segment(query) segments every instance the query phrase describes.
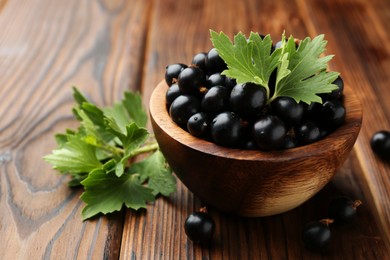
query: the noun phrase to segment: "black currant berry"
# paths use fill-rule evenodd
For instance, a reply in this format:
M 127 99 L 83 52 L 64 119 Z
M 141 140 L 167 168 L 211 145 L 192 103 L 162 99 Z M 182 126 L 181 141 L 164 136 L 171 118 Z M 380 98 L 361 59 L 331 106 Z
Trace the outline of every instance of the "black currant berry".
M 227 89 L 232 90 L 235 85 L 237 84 L 235 79 L 229 77 L 225 77 L 225 83 L 224 85 Z
M 228 106 L 230 92 L 225 87 L 221 86 L 215 86 L 211 88 L 207 91 L 207 92 L 203 97 L 201 103 L 201 107 L 203 111 L 208 113 L 214 115 L 220 112 L 226 111 Z
M 321 249 L 325 247 L 329 244 L 331 236 L 331 232 L 329 228 L 329 224 L 334 222 L 333 221 L 332 219 L 322 219 L 324 220 L 310 222 L 305 225 L 303 229 L 303 234 L 302 234 L 304 245 L 308 248 L 313 250 L 317 250 Z
M 342 125 L 345 121 L 346 111 L 344 105 L 340 102 L 336 100 L 329 100 L 325 102 L 324 102 L 322 106 L 322 110 L 321 125 L 325 127 L 327 129 L 333 130 Z
M 230 109 L 234 112 L 238 113 L 242 118 L 246 119 L 250 119 L 254 118 L 260 114 L 266 103 L 267 97 L 265 89 L 262 87 L 253 83 L 245 83 L 241 84 L 237 84 L 232 90 L 230 94 L 230 99 L 229 101 L 230 105 Z
M 240 142 L 243 138 L 245 131 L 245 129 L 238 115 L 233 112 L 223 112 L 219 114 L 212 120 L 210 129 L 212 137 L 215 143 L 223 146 L 232 147 L 236 147 L 240 145 Z
M 321 135 L 320 129 L 317 124 L 312 121 L 307 121 L 300 125 L 295 128 L 295 137 L 300 144 L 307 144 L 312 143 L 316 141 L 320 138 L 320 133 Z
M 271 113 L 277 116 L 288 126 L 293 126 L 301 122 L 304 112 L 304 107 L 301 103 L 297 103 L 293 98 L 289 97 L 279 97 L 277 98 L 271 102 Z
M 352 219 L 356 214 L 357 207 L 361 205 L 363 203 L 359 200 L 353 200 L 347 197 L 342 196 L 344 197 L 339 197 L 332 200 L 329 205 L 328 210 L 329 217 L 333 219 L 336 224 L 340 224 L 345 223 Z
M 221 73 L 215 73 L 211 75 L 206 79 L 205 87 L 209 89 L 214 86 L 224 86 L 225 84 L 225 76 L 220 74 Z
M 184 128 L 186 127 L 188 119 L 193 115 L 199 112 L 200 110 L 200 103 L 199 99 L 194 96 L 190 95 L 180 95 L 173 101 L 169 109 L 169 112 L 170 116 L 175 123 Z
M 192 241 L 196 243 L 209 244 L 212 240 L 215 230 L 215 223 L 211 215 L 206 212 L 201 211 L 195 212 L 190 214 L 185 221 L 184 227 L 186 235 Z
M 390 131 L 383 130 L 375 133 L 372 137 L 370 142 L 372 150 L 379 156 L 384 159 L 386 160 L 390 160 Z
M 199 93 L 202 87 L 204 86 L 206 79 L 205 73 L 199 68 L 197 67 L 188 67 L 181 71 L 181 72 L 178 77 L 178 85 L 182 93 L 191 94 L 195 94 Z
M 205 60 L 206 62 L 207 53 L 205 52 L 201 52 L 194 55 L 194 56 L 192 60 L 192 64 L 198 67 L 204 71 L 206 71 L 207 68 L 206 67 Z
M 286 133 L 286 128 L 283 122 L 277 117 L 273 115 L 267 115 L 262 117 L 254 123 L 253 128 L 253 137 L 258 147 L 262 150 L 274 150 L 279 148 L 283 143 L 285 139 Z
M 168 108 L 176 98 L 182 94 L 177 84 L 178 83 L 173 83 L 168 89 L 166 93 L 166 104 Z
M 170 86 L 174 83 L 177 82 L 177 79 L 180 73 L 183 69 L 187 68 L 187 65 L 179 63 L 175 63 L 175 64 L 168 65 L 166 68 L 165 76 L 165 80 L 168 85 L 169 86 Z
M 187 128 L 190 134 L 197 137 L 202 137 L 206 135 L 208 131 L 209 126 L 208 121 L 207 115 L 204 113 L 202 111 L 191 116 L 188 120 L 187 124 Z
M 206 62 L 206 67 L 209 75 L 216 73 L 220 73 L 227 68 L 227 66 L 223 59 L 220 57 L 216 49 L 214 48 L 213 48 L 207 53 Z

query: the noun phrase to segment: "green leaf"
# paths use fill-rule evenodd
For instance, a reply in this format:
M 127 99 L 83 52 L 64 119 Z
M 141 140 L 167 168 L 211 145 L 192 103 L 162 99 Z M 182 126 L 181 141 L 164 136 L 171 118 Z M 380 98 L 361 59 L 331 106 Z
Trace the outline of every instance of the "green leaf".
M 96 158 L 95 147 L 81 140 L 75 136 L 68 136 L 68 143 L 63 144 L 62 148 L 58 149 L 52 151 L 52 154 L 45 156 L 44 159 L 48 162 L 53 165 L 53 168 L 57 169 L 62 172 L 77 173 L 85 173 L 90 171 L 102 165 L 98 159 Z
M 280 96 L 286 96 L 294 98 L 298 102 L 302 101 L 309 104 L 312 102 L 323 102 L 318 94 L 324 93 L 328 93 L 337 88 L 332 82 L 337 78 L 339 74 L 335 72 L 326 72 L 328 62 L 332 59 L 333 55 L 321 56 L 324 52 L 327 43 L 324 39 L 324 35 L 319 35 L 312 40 L 308 37 L 301 41 L 298 49 L 296 49 L 295 39 L 291 35 L 287 41 L 283 32 L 281 47 L 271 52 L 272 44 L 271 36 L 267 35 L 262 40 L 259 34 L 251 32 L 248 39 L 240 32 L 234 36 L 234 40 L 232 43 L 227 35 L 222 32 L 218 33 L 214 31 L 210 30 L 211 40 L 217 51 L 229 68 L 221 73 L 233 78 L 239 83 L 253 82 L 262 86 L 267 90 L 267 96 L 269 97 L 270 91 L 268 84 L 272 72 L 277 69 L 275 88 L 274 95 L 268 99 L 268 103 Z
M 138 125 L 134 123 L 130 123 L 130 124 L 125 126 L 125 129 L 121 129 L 118 124 L 117 121 L 116 122 L 114 118 L 107 118 L 107 126 L 111 132 L 115 134 L 120 140 L 125 150 L 130 150 L 134 149 L 138 147 L 143 143 L 144 143 L 147 138 L 149 134 L 147 130 L 148 129 L 146 129 L 142 127 L 138 127 Z
M 143 181 L 148 181 L 148 187 L 153 189 L 153 195 L 161 194 L 167 196 L 176 190 L 176 179 L 172 174 L 172 170 L 169 168 L 163 155 L 158 149 L 157 151 L 152 154 L 146 158 L 142 161 L 134 164 L 129 168 L 129 173 L 138 173 Z
M 88 102 L 88 101 L 80 91 L 75 87 L 73 87 L 73 97 L 76 102 L 78 105 L 82 105 L 84 102 Z
M 282 45 L 282 53 L 288 54 L 288 65 L 286 69 L 287 60 L 285 56 L 283 56 L 283 64 L 284 68 L 282 72 L 278 71 L 279 80 L 277 82 L 274 95 L 271 99 L 271 101 L 279 96 L 288 96 L 294 98 L 298 102 L 302 101 L 309 104 L 312 102 L 323 102 L 317 94 L 328 93 L 337 88 L 338 87 L 331 83 L 338 77 L 339 73 L 333 72 L 324 72 L 327 68 L 327 63 L 332 59 L 333 55 L 330 55 L 321 57 L 320 55 L 325 51 L 325 47 L 327 43 L 324 39 L 324 35 L 319 35 L 312 40 L 308 37 L 301 42 L 298 49 L 296 49 L 293 37 L 290 37 L 287 44 Z M 287 68 L 291 72 L 286 75 Z M 279 72 L 283 74 L 281 78 Z
M 268 90 L 268 84 L 270 76 L 274 69 L 277 67 L 281 52 L 279 49 L 271 53 L 272 41 L 269 35 L 261 39 L 260 35 L 252 32 L 248 40 L 242 33 L 235 34 L 234 43 L 231 42 L 227 35 L 222 32 L 218 33 L 210 30 L 211 40 L 218 53 L 226 63 L 229 69 L 223 72 L 223 74 L 236 79 L 237 83 L 253 82 L 262 86 Z
M 130 158 L 138 154 L 137 150 L 145 141 L 149 135 L 148 131 L 144 128 L 138 127 L 136 123 L 131 123 L 127 125 L 124 131 L 120 128 L 114 118 L 107 118 L 106 120 L 108 128 L 117 136 L 121 143 L 124 149 L 124 153 L 121 159 L 117 164 L 115 170 L 118 177 L 122 175 L 129 159 Z
M 63 147 L 68 141 L 68 135 L 66 134 L 56 134 L 55 137 L 56 142 L 59 147 Z
M 59 147 L 50 154 L 43 158 L 52 164 L 55 169 L 72 177 L 68 184 L 71 187 L 83 185 L 84 189 L 81 199 L 87 204 L 82 213 L 84 220 L 100 213 L 106 214 L 121 209 L 124 204 L 127 208 L 137 209 L 146 207 L 146 203 L 154 200 L 157 194 L 169 194 L 173 177 L 170 170 L 165 163 L 162 169 L 164 158 L 157 160 L 152 156 L 142 167 L 138 167 L 139 171 L 130 174 L 128 170 L 131 164 L 129 159 L 141 153 L 148 153 L 158 150 L 158 145 L 155 139 L 148 140 L 149 134 L 145 128 L 147 117 L 146 113 L 142 106 L 140 94 L 125 93 L 124 99 L 110 107 L 100 108 L 88 101 L 81 92 L 74 88 L 74 97 L 77 104 L 73 109 L 74 116 L 81 122 L 77 130 L 68 130 L 63 134 L 56 134 L 56 140 Z M 165 187 L 162 187 L 164 180 L 166 176 Z M 152 168 L 156 169 L 152 175 Z
M 82 213 L 83 221 L 100 213 L 107 214 L 115 211 L 119 211 L 122 207 L 124 205 L 135 210 L 142 208 L 146 208 L 146 203 L 156 200 L 151 189 L 143 186 L 140 181 L 138 176 L 134 174 L 124 174 L 119 178 L 113 173 L 107 173 L 102 169 L 96 169 L 90 173 L 86 179 L 81 182 L 85 189 L 85 192 L 81 195 L 81 199 L 87 204 Z
M 123 105 L 126 109 L 131 118 L 138 126 L 142 127 L 146 127 L 146 124 L 148 119 L 147 114 L 142 104 L 142 98 L 140 93 L 125 92 L 124 94 L 124 98 L 122 102 Z
M 105 119 L 109 118 L 110 119 L 114 122 L 115 122 L 116 132 L 126 133 L 126 126 L 131 123 L 133 122 L 122 103 L 116 103 L 111 107 L 107 107 L 103 109 L 104 113 Z

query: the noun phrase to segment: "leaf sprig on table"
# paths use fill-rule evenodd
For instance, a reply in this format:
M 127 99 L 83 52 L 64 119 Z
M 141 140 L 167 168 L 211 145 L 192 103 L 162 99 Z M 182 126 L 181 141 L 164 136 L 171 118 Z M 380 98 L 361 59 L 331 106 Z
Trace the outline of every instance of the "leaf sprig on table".
M 176 188 L 176 181 L 155 140 L 149 133 L 145 127 L 147 122 L 147 115 L 143 107 L 141 98 L 138 93 L 126 92 L 122 101 L 110 107 L 100 108 L 87 100 L 78 89 L 74 88 L 74 98 L 77 104 L 73 109 L 74 116 L 81 122 L 78 130 L 69 130 L 55 136 L 58 146 L 53 152 L 43 158 L 62 174 L 69 174 L 72 178 L 68 185 L 73 187 L 82 185 L 84 189 L 81 199 L 87 204 L 82 212 L 83 221 L 101 213 L 105 214 L 120 210 L 124 206 L 133 209 L 146 208 L 146 204 L 155 200 L 157 195 L 169 196 Z M 144 153 L 148 155 L 141 160 L 133 161 L 134 157 Z
M 242 83 L 251 82 L 262 86 L 266 89 L 269 103 L 273 100 L 280 96 L 287 96 L 293 98 L 298 102 L 302 101 L 309 104 L 312 102 L 323 102 L 318 94 L 324 93 L 328 93 L 337 88 L 332 82 L 338 77 L 339 73 L 326 71 L 328 62 L 333 58 L 333 55 L 321 56 L 324 52 L 327 43 L 324 39 L 324 35 L 319 35 L 312 39 L 308 37 L 301 41 L 298 48 L 296 49 L 295 38 L 291 36 L 287 39 L 283 33 L 280 47 L 272 51 L 272 40 L 269 34 L 263 37 L 257 33 L 251 32 L 248 39 L 243 33 L 235 34 L 233 43 L 227 35 L 222 32 L 218 33 L 211 30 L 211 41 L 221 57 L 229 68 L 221 73 L 227 76 L 236 79 L 237 83 Z M 270 82 L 271 74 L 276 70 L 276 77 L 275 88 L 271 97 Z

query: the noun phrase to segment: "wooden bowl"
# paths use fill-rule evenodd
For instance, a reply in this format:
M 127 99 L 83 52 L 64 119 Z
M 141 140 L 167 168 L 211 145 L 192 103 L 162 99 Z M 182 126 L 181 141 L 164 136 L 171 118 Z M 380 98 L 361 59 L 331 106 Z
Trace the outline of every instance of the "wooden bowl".
M 205 203 L 222 211 L 238 215 L 254 217 L 267 216 L 282 213 L 297 207 L 309 199 L 325 186 L 331 179 L 350 153 L 360 130 L 362 119 L 362 111 L 360 103 L 349 88 L 345 87 L 344 98 L 344 104 L 346 108 L 346 120 L 345 124 L 325 138 L 312 144 L 287 150 L 267 152 L 226 148 L 195 137 L 176 125 L 171 119 L 168 113 L 165 102 L 165 94 L 168 87 L 163 80 L 157 86 L 152 94 L 150 101 L 150 112 L 152 125 L 155 136 L 162 152 L 174 172 L 187 188 Z

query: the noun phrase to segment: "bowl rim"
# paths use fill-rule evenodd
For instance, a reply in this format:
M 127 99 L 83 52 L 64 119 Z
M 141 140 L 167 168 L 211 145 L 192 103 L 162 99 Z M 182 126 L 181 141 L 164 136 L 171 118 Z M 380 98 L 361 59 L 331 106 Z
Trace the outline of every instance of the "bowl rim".
M 219 157 L 242 160 L 280 161 L 280 162 L 299 158 L 310 157 L 322 154 L 332 148 L 331 144 L 339 143 L 344 145 L 352 140 L 352 143 L 355 143 L 361 127 L 363 114 L 362 111 L 361 103 L 348 85 L 344 85 L 344 105 L 346 109 L 346 114 L 345 123 L 327 136 L 313 143 L 289 149 L 271 151 L 251 150 L 247 150 L 235 148 L 224 147 L 203 139 L 194 136 L 180 127 L 170 118 L 165 101 L 165 94 L 168 86 L 165 80 L 161 80 L 154 89 L 149 102 L 149 111 L 152 123 L 157 125 L 163 131 L 173 139 L 185 146 L 194 150 L 204 153 Z M 311 148 L 316 147 L 316 149 Z

